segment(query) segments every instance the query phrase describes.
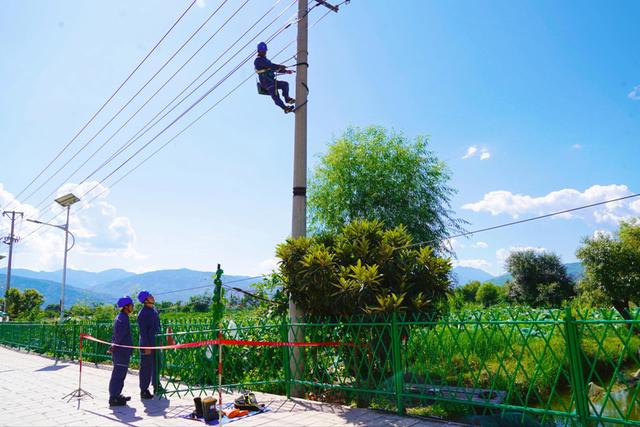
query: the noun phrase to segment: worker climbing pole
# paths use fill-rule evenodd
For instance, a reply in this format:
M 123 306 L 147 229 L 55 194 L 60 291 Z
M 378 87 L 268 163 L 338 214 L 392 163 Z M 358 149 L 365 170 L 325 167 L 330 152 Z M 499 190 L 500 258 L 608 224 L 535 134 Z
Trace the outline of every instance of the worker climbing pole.
M 266 42 L 260 42 L 257 47 L 257 57 L 254 62 L 254 66 L 259 79 L 257 84 L 258 92 L 263 95 L 270 95 L 274 101 L 276 105 L 283 109 L 286 114 L 294 111 L 295 107 L 290 104 L 295 104 L 295 99 L 289 96 L 289 84 L 285 81 L 278 81 L 277 75 L 294 73 L 290 70 L 284 65 L 278 64 L 273 64 L 267 57 L 268 48 Z M 291 105 L 286 105 L 280 97 L 279 91 L 282 91 L 285 103 Z

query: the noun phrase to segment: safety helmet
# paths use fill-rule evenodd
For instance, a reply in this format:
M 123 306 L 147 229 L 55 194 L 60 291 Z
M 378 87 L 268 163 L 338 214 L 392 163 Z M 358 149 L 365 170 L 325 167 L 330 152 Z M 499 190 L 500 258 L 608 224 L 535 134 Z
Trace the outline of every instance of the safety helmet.
M 267 52 L 267 44 L 264 42 L 260 42 L 257 47 L 257 51 L 260 52 Z
M 122 296 L 124 297 L 119 298 L 117 302 L 117 306 L 120 308 L 122 308 L 127 305 L 132 304 L 133 304 L 133 300 L 128 296 Z
M 145 290 L 144 290 L 140 292 L 139 293 L 137 297 L 140 303 L 144 303 L 147 298 L 152 295 L 149 291 Z

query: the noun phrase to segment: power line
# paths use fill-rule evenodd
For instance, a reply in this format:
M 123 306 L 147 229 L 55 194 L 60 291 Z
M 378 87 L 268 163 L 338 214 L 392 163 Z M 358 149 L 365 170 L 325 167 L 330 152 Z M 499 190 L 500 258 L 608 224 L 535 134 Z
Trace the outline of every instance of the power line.
M 184 128 L 147 157 L 126 173 L 111 184 L 111 188 L 121 181 L 164 148 L 198 121 L 214 108 L 218 105 L 245 83 L 253 77 L 253 72 L 213 105 L 191 122 Z M 88 201 L 81 208 L 76 210 L 76 212 L 89 206 L 91 202 L 106 192 L 107 188 Z M 44 228 L 41 226 L 32 231 L 24 237 L 23 241 L 32 236 Z M 312 28 L 324 19 L 331 12 L 326 12 L 309 27 Z M 294 40 L 292 40 L 279 51 L 273 58 L 277 57 L 293 44 Z M 105 178 L 80 197 L 82 199 L 100 184 L 106 180 L 106 176 Z M 51 221 L 61 214 L 59 213 L 49 219 L 47 222 Z M 288 61 L 296 56 L 294 55 L 286 60 Z
M 640 196 L 640 193 L 638 193 L 629 195 L 586 205 L 584 205 L 568 209 L 525 219 L 502 224 L 455 235 L 449 236 L 444 239 L 435 239 L 402 246 L 393 249 L 401 249 L 443 242 L 445 240 L 462 237 L 488 231 L 511 226 L 528 222 L 564 214 L 597 206 L 624 200 L 634 198 Z
M 295 2 L 295 0 L 282 11 L 250 40 L 246 43 L 233 55 L 229 58 L 203 81 L 149 127 L 149 125 L 164 111 L 190 87 L 233 48 L 236 44 L 268 15 L 277 5 L 282 0 L 277 0 L 257 21 L 238 38 L 182 91 L 175 97 L 158 113 L 150 120 L 130 139 L 125 143 L 113 154 L 78 184 L 79 185 L 87 181 L 108 164 L 142 137 L 171 113 L 216 74 L 234 58 L 254 40 L 278 20 Z M 180 115 L 149 142 L 141 148 L 144 148 L 167 129 L 171 126 L 212 91 L 225 81 L 247 61 L 254 55 L 252 53 L 247 59 L 238 65 L 212 88 Z M 269 38 L 270 41 L 291 25 L 289 21 Z M 45 203 L 57 189 L 42 200 L 38 207 Z M 134 156 L 141 151 L 139 149 Z M 130 159 L 125 161 L 126 164 Z
M 115 96 L 120 90 L 130 79 L 169 34 L 195 4 L 197 0 L 193 0 L 184 11 L 142 60 L 103 104 L 74 136 L 62 149 L 40 172 L 33 180 L 18 193 L 14 200 L 17 200 L 35 181 L 39 179 L 42 175 L 64 152 L 78 137 L 97 116 Z
M 155 294 L 156 296 L 182 292 L 207 288 L 210 288 L 214 286 L 213 284 L 208 284 L 208 285 L 193 287 L 174 290 Z M 240 279 L 223 283 L 223 287 L 229 287 L 226 285 L 252 280 L 259 279 L 265 277 L 262 275 L 259 276 L 249 277 L 248 278 Z M 207 280 L 206 278 L 201 280 Z
M 63 164 L 41 184 L 22 201 L 25 202 L 29 199 L 56 176 L 71 162 L 80 154 L 84 151 L 84 149 L 96 139 L 103 131 L 107 127 L 121 114 L 124 109 L 130 105 L 133 101 L 183 49 L 200 31 L 218 12 L 229 0 L 224 0 L 217 9 L 214 10 L 205 20 L 190 36 L 161 66 L 138 90 L 134 95 L 130 97 L 128 101 L 89 139 Z M 52 195 L 50 194 L 45 198 L 47 199 Z
M 240 6 L 195 52 L 191 55 L 187 61 L 166 80 L 129 118 L 101 145 L 79 166 L 62 182 L 67 182 L 93 158 L 141 111 L 160 91 L 165 88 L 167 84 L 171 82 L 176 75 L 185 68 L 195 56 L 221 31 L 244 7 L 251 0 L 245 0 Z M 48 200 L 55 191 L 45 197 L 36 207 L 38 207 L 46 200 Z
M 211 64 L 182 91 L 175 97 L 159 112 L 150 120 L 128 141 L 124 144 L 104 162 L 81 182 L 84 182 L 91 178 L 96 173 L 127 149 L 165 118 L 193 94 L 215 75 L 254 40 L 281 17 L 284 12 L 294 4 L 295 0 L 259 32 L 253 38 L 247 42 L 232 56 L 178 102 L 159 118 L 157 117 L 161 114 L 168 108 L 214 65 L 254 27 L 272 10 L 270 9 L 257 21 Z M 207 96 L 210 91 L 216 88 L 221 84 L 253 56 L 252 54 L 239 64 L 203 96 Z M 287 23 L 267 40 L 271 40 L 292 24 Z

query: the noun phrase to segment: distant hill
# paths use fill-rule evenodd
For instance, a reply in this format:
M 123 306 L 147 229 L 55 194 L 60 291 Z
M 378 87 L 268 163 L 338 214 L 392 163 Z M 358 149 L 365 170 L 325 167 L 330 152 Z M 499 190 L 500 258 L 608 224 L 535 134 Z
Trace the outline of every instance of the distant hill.
M 113 269 L 100 272 L 91 272 L 71 269 L 67 269 L 67 275 L 66 284 L 82 289 L 87 289 L 100 284 L 121 279 L 128 277 L 135 276 L 135 274 L 121 269 Z M 62 270 L 52 271 L 54 272 L 38 271 L 38 272 L 26 269 L 19 269 L 13 268 L 12 275 L 35 279 L 52 281 L 57 282 L 61 282 L 62 278 Z M 0 270 L 0 275 L 6 275 L 6 267 Z
M 580 262 L 566 263 L 565 265 L 568 275 L 575 281 L 580 280 L 584 273 L 584 268 Z M 512 279 L 512 276 L 508 273 L 495 277 L 489 281 L 500 286 L 505 284 L 508 281 Z
M 573 263 L 564 264 L 567 269 L 568 274 L 575 280 L 577 280 L 581 279 L 584 274 L 584 267 L 580 262 L 577 262 Z
M 175 270 L 162 270 L 144 273 L 109 282 L 96 285 L 90 288 L 91 291 L 107 293 L 116 296 L 127 295 L 131 296 L 144 288 L 157 295 L 157 301 L 186 301 L 191 296 L 201 294 L 213 289 L 213 272 L 205 272 L 186 269 L 177 269 Z M 249 289 L 253 283 L 257 283 L 261 279 L 249 279 L 249 276 L 241 276 L 223 275 L 223 283 L 235 282 L 229 285 L 243 289 Z M 184 291 L 174 292 L 182 289 Z
M 477 280 L 483 282 L 491 280 L 494 276 L 487 272 L 483 270 L 475 268 L 469 267 L 458 266 L 453 268 L 452 272 L 452 276 L 457 286 L 463 286 L 467 283 L 471 281 Z
M 67 282 L 65 294 L 65 305 L 74 303 L 81 300 L 91 303 L 112 302 L 122 295 L 134 295 L 138 290 L 147 289 L 158 295 L 158 301 L 187 301 L 190 296 L 198 295 L 211 290 L 213 286 L 213 272 L 205 272 L 186 269 L 162 270 L 138 274 L 119 269 L 114 269 L 95 273 L 91 272 L 67 269 Z M 38 272 L 25 269 L 12 269 L 12 285 L 15 279 L 17 288 L 30 287 L 38 290 L 45 295 L 47 303 L 58 303 L 62 271 L 46 272 L 42 271 Z M 249 279 L 249 276 L 240 276 L 226 275 L 222 278 L 223 283 L 233 282 L 230 286 L 236 287 L 247 290 L 261 279 Z M 1 269 L 0 278 L 6 275 L 6 269 Z M 163 292 L 183 290 L 162 295 Z
M 60 298 L 60 283 L 52 281 L 31 278 L 14 275 L 12 269 L 11 287 L 23 291 L 28 288 L 35 289 L 44 296 L 44 301 L 42 308 L 49 304 L 59 304 Z M 113 296 L 105 293 L 94 292 L 77 288 L 77 287 L 65 285 L 65 307 L 67 308 L 79 302 L 83 302 L 88 304 L 99 303 L 114 303 Z

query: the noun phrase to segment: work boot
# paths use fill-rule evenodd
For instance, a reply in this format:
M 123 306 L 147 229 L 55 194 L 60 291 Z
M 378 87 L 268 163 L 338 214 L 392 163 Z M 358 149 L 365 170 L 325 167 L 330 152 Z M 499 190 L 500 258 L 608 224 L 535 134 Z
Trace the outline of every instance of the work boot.
M 290 113 L 294 111 L 295 109 L 296 108 L 292 106 L 288 106 L 284 108 L 284 112 L 286 113 Z
M 286 101 L 286 103 L 291 104 L 295 104 L 295 99 L 293 98 L 287 98 Z
M 109 405 L 110 407 L 125 406 L 126 404 L 126 400 L 125 400 L 120 396 L 116 396 L 118 397 L 111 397 L 109 400 Z
M 129 396 L 125 396 L 121 395 L 117 397 L 121 398 L 120 399 L 126 402 L 130 401 L 131 399 L 131 397 Z
M 143 390 L 140 394 L 141 399 L 145 400 L 150 399 L 152 399 L 154 396 L 147 390 Z

